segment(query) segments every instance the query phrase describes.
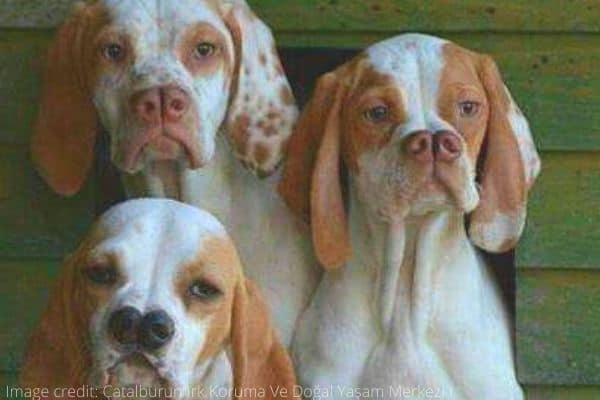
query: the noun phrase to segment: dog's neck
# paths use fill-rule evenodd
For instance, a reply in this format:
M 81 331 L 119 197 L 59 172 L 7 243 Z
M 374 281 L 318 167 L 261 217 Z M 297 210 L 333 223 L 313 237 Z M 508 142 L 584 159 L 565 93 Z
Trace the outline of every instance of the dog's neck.
M 252 209 L 253 216 L 248 209 L 241 211 L 240 206 L 240 200 L 244 203 L 253 204 L 246 199 L 255 199 L 256 204 L 269 192 L 275 193 L 275 185 L 279 178 L 280 171 L 268 178 L 261 180 L 248 170 L 236 159 L 223 135 L 218 135 L 216 139 L 215 153 L 211 161 L 200 170 L 191 170 L 187 169 L 176 162 L 160 162 L 148 166 L 140 173 L 136 175 L 124 175 L 123 179 L 128 197 L 163 197 L 170 198 L 201 207 L 215 215 L 228 227 L 232 221 L 240 223 L 248 218 L 261 217 L 264 212 L 268 213 L 268 208 L 263 204 L 257 204 Z
M 372 298 L 376 301 L 375 310 L 381 321 L 381 327 L 384 332 L 388 331 L 390 326 L 402 326 L 416 334 L 425 329 L 427 325 L 427 318 L 430 314 L 426 308 L 432 305 L 439 289 L 436 283 L 436 278 L 443 269 L 451 269 L 458 263 L 465 265 L 478 265 L 462 261 L 478 257 L 467 236 L 464 225 L 464 214 L 456 210 L 433 212 L 420 216 L 399 217 L 395 220 L 383 220 L 370 211 L 368 206 L 359 200 L 355 190 L 351 190 L 350 209 L 350 225 L 352 241 L 353 255 L 348 267 L 357 271 L 368 269 L 375 276 Z

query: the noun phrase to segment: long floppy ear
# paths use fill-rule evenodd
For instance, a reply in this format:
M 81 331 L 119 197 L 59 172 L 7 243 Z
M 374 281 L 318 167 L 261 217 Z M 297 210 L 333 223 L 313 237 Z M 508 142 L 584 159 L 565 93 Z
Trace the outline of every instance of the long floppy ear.
M 296 103 L 289 84 L 281 65 L 272 34 L 269 28 L 255 16 L 244 0 L 223 0 L 224 19 L 232 35 L 236 51 L 236 63 L 232 88 L 233 92 L 224 130 L 235 154 L 244 165 L 261 177 L 269 176 L 276 170 L 284 156 L 286 144 L 298 115 Z
M 91 364 L 91 357 L 88 351 L 85 338 L 88 331 L 87 324 L 90 312 L 90 308 L 83 295 L 79 277 L 76 271 L 77 255 L 66 261 L 61 276 L 53 289 L 47 306 L 38 325 L 29 341 L 24 359 L 20 381 L 22 386 L 26 388 L 61 388 L 80 387 L 86 383 L 86 373 L 89 369 Z
M 92 46 L 88 35 L 92 22 L 92 6 L 80 5 L 60 29 L 49 50 L 46 65 L 40 107 L 31 144 L 32 157 L 41 175 L 54 190 L 62 195 L 69 196 L 78 192 L 86 178 L 92 165 L 95 141 L 98 128 L 98 123 L 94 107 L 86 86 L 84 54 L 84 46 Z
M 523 231 L 525 223 L 528 193 L 540 171 L 540 160 L 533 141 L 528 122 L 512 98 L 502 79 L 495 62 L 489 57 L 481 56 L 479 74 L 487 95 L 490 108 L 490 115 L 480 163 L 482 167 L 479 179 L 481 184 L 481 199 L 479 205 L 471 215 L 469 232 L 471 239 L 476 245 L 489 252 L 505 252 L 515 247 Z
M 315 250 L 320 263 L 327 269 L 334 269 L 344 265 L 350 254 L 350 243 L 346 211 L 344 204 L 341 179 L 341 137 L 340 116 L 342 105 L 343 92 L 336 73 L 329 73 L 320 78 L 313 96 L 299 120 L 288 147 L 288 155 L 279 189 L 280 194 L 289 207 L 297 214 L 310 222 Z
M 281 399 L 293 397 L 296 380 L 291 361 L 286 351 L 277 338 L 269 316 L 268 307 L 257 287 L 250 281 L 243 278 L 236 288 L 233 308 L 231 328 L 231 341 L 233 357 L 233 367 L 235 399 L 251 399 L 253 393 L 264 391 L 265 396 L 260 399 Z

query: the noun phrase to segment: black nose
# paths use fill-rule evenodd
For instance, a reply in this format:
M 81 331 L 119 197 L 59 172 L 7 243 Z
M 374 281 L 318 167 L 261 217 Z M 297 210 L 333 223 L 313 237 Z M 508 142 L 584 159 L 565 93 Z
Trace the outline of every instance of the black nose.
M 131 346 L 137 343 L 138 327 L 142 318 L 141 312 L 134 308 L 127 306 L 116 311 L 112 314 L 109 320 L 109 331 L 117 342 L 126 346 Z
M 153 351 L 159 349 L 168 343 L 172 338 L 175 332 L 174 323 L 170 317 L 163 311 L 161 310 L 151 312 L 145 315 L 141 321 L 138 330 L 138 343 L 146 350 Z

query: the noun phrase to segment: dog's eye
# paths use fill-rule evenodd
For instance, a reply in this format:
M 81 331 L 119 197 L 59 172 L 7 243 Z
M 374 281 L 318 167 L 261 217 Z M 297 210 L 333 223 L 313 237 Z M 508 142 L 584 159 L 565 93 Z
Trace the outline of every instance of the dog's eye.
M 380 123 L 385 121 L 388 117 L 389 111 L 387 107 L 383 105 L 381 105 L 371 108 L 365 112 L 365 118 L 369 121 L 373 123 Z
M 472 101 L 465 101 L 460 103 L 459 102 L 459 107 L 460 115 L 463 117 L 473 117 L 477 115 L 479 113 L 480 105 L 479 103 Z
M 111 43 L 104 46 L 102 50 L 103 56 L 108 60 L 114 62 L 118 62 L 123 60 L 125 56 L 125 51 L 124 47 L 119 44 L 115 43 Z
M 199 280 L 194 282 L 189 288 L 189 293 L 194 297 L 200 300 L 204 301 L 208 301 L 213 300 L 223 294 L 220 289 L 205 281 Z
M 209 57 L 213 55 L 216 51 L 216 46 L 210 43 L 206 42 L 201 42 L 203 43 L 198 44 L 195 49 L 195 53 L 196 57 L 201 59 Z
M 85 269 L 85 274 L 88 279 L 92 282 L 99 285 L 109 286 L 115 284 L 118 278 L 118 274 L 116 268 L 113 266 L 107 266 L 95 265 Z

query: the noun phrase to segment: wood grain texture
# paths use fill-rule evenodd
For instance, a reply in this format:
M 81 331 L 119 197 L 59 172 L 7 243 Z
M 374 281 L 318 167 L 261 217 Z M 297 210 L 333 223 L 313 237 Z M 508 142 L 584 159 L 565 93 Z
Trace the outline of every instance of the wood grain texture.
M 597 110 L 600 103 L 600 36 L 554 35 L 541 35 L 537 36 L 483 34 L 479 35 L 455 35 L 450 38 L 465 46 L 491 54 L 497 59 L 508 85 L 531 122 L 539 147 L 545 150 L 600 150 L 600 114 Z M 36 110 L 39 87 L 39 69 L 44 52 L 52 33 L 41 31 L 0 31 L 0 99 L 4 100 L 0 111 L 0 143 L 28 143 Z M 315 55 L 323 54 L 323 50 L 313 49 L 304 53 L 308 58 L 315 59 Z M 298 71 L 299 58 L 295 57 L 292 65 L 284 60 L 290 71 Z M 292 73 L 289 77 L 293 82 L 296 78 Z M 348 57 L 355 53 L 348 51 Z M 345 61 L 339 58 L 338 63 Z
M 528 384 L 557 385 L 600 385 L 600 325 L 597 320 L 600 313 L 600 271 L 519 270 L 517 276 L 517 355 L 518 375 L 521 382 Z
M 251 7 L 277 31 L 314 31 L 332 33 L 352 31 L 370 32 L 417 31 L 516 31 L 539 32 L 598 32 L 600 28 L 597 22 L 600 5 L 594 0 L 555 1 L 551 7 L 546 0 L 506 0 L 501 3 L 491 0 L 433 0 L 424 2 L 419 0 L 249 0 Z M 0 27 L 21 28 L 53 27 L 61 21 L 70 9 L 75 0 L 1 0 L 0 5 Z
M 80 194 L 70 199 L 65 199 L 55 195 L 35 173 L 29 159 L 27 146 L 0 146 L 0 222 L 0 260 L 9 258 L 32 259 L 60 258 L 67 252 L 73 250 L 79 238 L 89 227 L 94 217 L 94 183 L 88 184 Z
M 517 264 L 521 268 L 589 268 L 600 269 L 600 194 L 600 153 L 551 153 L 544 154 L 542 174 L 535 186 L 529 204 L 528 222 L 525 234 L 519 246 Z

